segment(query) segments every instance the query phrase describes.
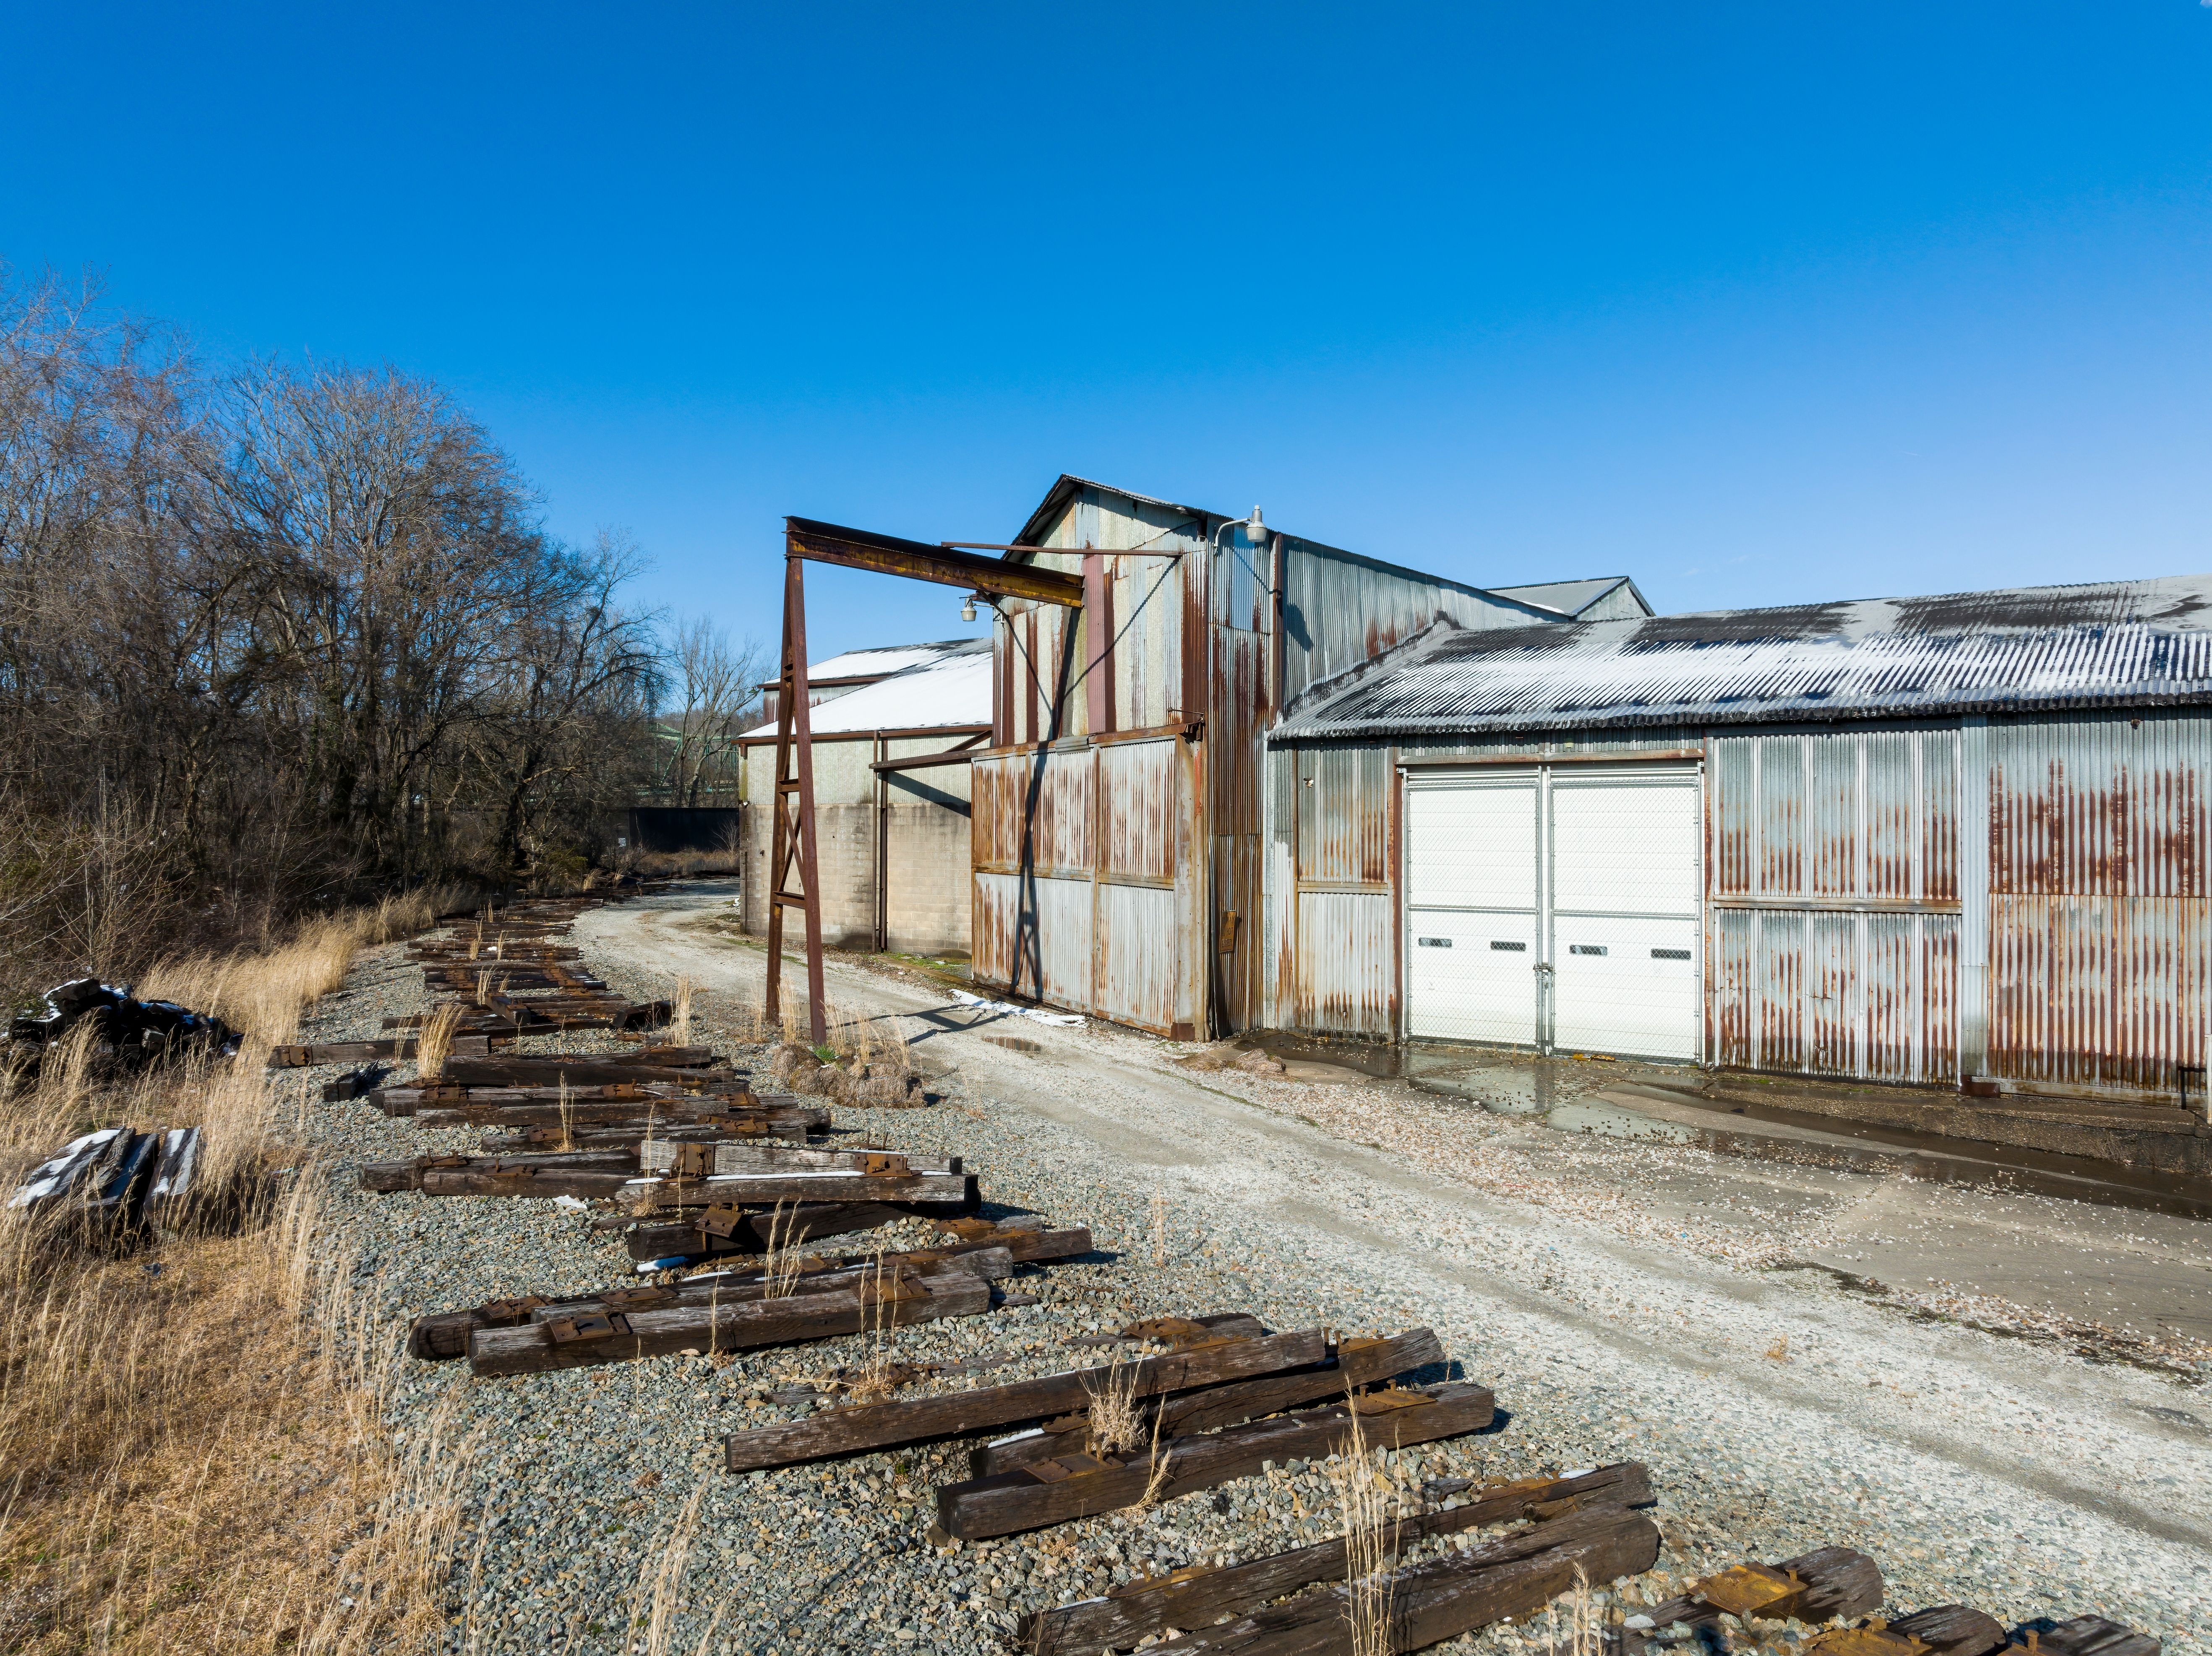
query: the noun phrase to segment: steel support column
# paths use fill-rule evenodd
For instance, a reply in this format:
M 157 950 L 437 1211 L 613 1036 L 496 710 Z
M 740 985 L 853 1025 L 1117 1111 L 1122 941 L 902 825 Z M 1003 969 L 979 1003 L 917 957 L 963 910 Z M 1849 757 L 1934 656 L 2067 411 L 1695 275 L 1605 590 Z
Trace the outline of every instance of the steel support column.
M 769 901 L 765 1019 L 780 1017 L 784 913 L 791 907 L 801 910 L 805 939 L 809 1023 L 812 1045 L 823 1045 L 826 1036 L 804 597 L 802 558 L 787 555 L 778 696 L 778 731 L 771 802 L 774 824 Z M 794 869 L 800 888 L 789 889 Z

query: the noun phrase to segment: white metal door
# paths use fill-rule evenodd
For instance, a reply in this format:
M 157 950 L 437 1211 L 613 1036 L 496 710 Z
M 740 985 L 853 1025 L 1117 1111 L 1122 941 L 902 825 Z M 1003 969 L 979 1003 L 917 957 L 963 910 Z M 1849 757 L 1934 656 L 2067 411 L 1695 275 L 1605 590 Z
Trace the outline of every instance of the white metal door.
M 1550 1042 L 1557 1049 L 1684 1059 L 1698 1056 L 1700 995 L 1698 781 L 1694 770 L 1674 767 L 1638 773 L 1556 770 L 1548 780 L 1553 1024 Z
M 1407 1017 L 1409 1034 L 1423 1038 L 1531 1045 L 1538 1040 L 1540 817 L 1538 773 L 1532 769 L 1486 774 L 1414 777 L 1407 791 Z

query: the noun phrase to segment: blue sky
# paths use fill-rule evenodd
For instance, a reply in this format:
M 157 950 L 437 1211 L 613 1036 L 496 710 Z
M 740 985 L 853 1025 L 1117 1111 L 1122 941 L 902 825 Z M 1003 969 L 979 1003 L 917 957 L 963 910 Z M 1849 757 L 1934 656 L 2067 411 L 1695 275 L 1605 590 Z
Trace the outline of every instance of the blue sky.
M 1060 470 L 1240 513 L 1258 500 L 1278 527 L 1484 584 L 1627 572 L 1666 610 L 2212 569 L 2212 7 L 2191 0 L 1658 7 L 1552 4 L 1347 7 L 15 7 L 4 22 L 0 259 L 104 270 L 115 304 L 181 322 L 211 358 L 260 351 L 388 363 L 441 380 L 515 453 L 565 535 L 624 525 L 655 560 L 641 596 L 772 636 L 781 515 L 791 512 L 928 538 L 1005 539 Z M 959 633 L 957 593 L 827 571 L 811 580 L 817 650 Z

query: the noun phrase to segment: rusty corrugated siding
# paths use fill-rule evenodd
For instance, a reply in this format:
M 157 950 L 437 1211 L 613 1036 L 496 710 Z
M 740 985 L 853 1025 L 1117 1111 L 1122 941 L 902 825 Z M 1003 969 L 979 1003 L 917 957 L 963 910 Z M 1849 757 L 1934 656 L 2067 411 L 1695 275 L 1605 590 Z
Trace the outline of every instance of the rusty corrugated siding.
M 2018 1082 L 2160 1093 L 2174 1088 L 2174 1066 L 2204 1065 L 2212 977 L 2212 894 L 2203 780 L 2212 765 L 2212 722 L 2192 714 L 2154 713 L 2131 719 L 2087 718 L 1994 726 L 1990 730 L 1989 1070 Z
M 1707 745 L 1707 1059 L 1717 1065 L 1917 1083 L 1956 1077 L 1955 824 L 1959 746 L 1956 731 L 1845 729 L 1716 735 Z
M 1357 746 L 1334 746 L 1297 750 L 1297 832 L 1298 878 L 1308 883 L 1380 884 L 1390 877 L 1389 864 L 1390 796 L 1395 782 L 1388 749 Z
M 1395 898 L 1389 893 L 1307 891 L 1299 894 L 1297 923 L 1301 937 L 1317 941 L 1300 952 L 1295 993 L 1297 1028 L 1366 1036 L 1388 1036 L 1395 1032 Z

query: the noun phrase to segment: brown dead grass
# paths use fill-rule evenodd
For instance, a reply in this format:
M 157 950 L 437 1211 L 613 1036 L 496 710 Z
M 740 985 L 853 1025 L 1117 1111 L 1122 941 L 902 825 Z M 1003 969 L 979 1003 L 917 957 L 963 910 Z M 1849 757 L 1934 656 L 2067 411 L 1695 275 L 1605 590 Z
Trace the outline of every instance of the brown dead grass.
M 175 1069 L 104 1087 L 89 1076 L 82 1047 L 52 1056 L 37 1082 L 0 1086 L 0 1174 L 15 1174 L 89 1126 L 199 1124 L 206 1129 L 202 1212 L 190 1233 L 118 1249 L 87 1240 L 70 1216 L 0 1216 L 0 1648 L 32 1653 L 332 1653 L 424 1648 L 436 1641 L 462 1510 L 458 1483 L 470 1457 L 436 1420 L 401 1451 L 381 1427 L 400 1354 L 353 1294 L 350 1261 L 319 1257 L 316 1171 L 280 1147 L 283 1127 L 266 1088 L 265 1047 L 295 1033 L 302 1007 L 343 980 L 355 948 L 405 931 L 412 916 L 387 909 L 307 926 L 286 945 L 247 957 L 171 962 L 143 990 L 221 1014 L 251 1035 L 236 1061 Z

